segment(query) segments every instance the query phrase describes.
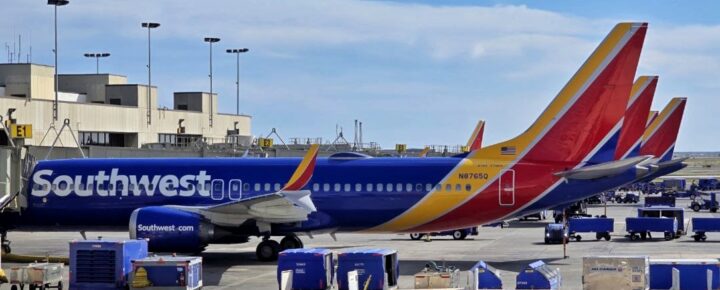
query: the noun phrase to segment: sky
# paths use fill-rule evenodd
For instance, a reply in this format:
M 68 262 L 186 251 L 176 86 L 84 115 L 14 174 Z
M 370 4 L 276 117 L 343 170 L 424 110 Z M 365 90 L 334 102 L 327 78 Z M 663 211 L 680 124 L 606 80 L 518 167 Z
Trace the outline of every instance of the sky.
M 282 137 L 321 137 L 334 140 L 337 125 L 342 127 L 346 138 L 352 141 L 354 119 L 363 122 L 363 140 L 391 148 L 398 142 L 414 147 L 441 144 L 465 144 L 478 119 L 486 120 L 484 144 L 491 144 L 514 137 L 530 125 L 618 21 L 645 21 L 650 23 L 637 75 L 660 75 L 653 108 L 659 110 L 673 97 L 689 97 L 676 151 L 717 151 L 720 101 L 720 16 L 720 1 L 584 1 L 377 1 L 209 0 L 205 1 L 135 0 L 70 0 L 70 4 L 59 8 L 59 73 L 95 73 L 95 61 L 82 57 L 85 52 L 110 52 L 111 57 L 101 60 L 100 71 L 128 76 L 130 83 L 147 83 L 147 32 L 139 24 L 148 20 L 162 24 L 152 32 L 153 84 L 158 86 L 160 106 L 172 107 L 173 91 L 209 91 L 209 48 L 203 37 L 218 37 L 222 40 L 214 46 L 214 91 L 218 93 L 220 113 L 236 113 L 236 56 L 225 53 L 228 48 L 250 48 L 249 52 L 240 56 L 240 112 L 252 116 L 252 135 L 265 136 L 275 127 Z M 3 0 L 3 15 L 0 19 L 0 44 L 4 44 L 0 62 L 7 61 L 4 45 L 13 46 L 19 33 L 23 36 L 23 60 L 32 45 L 32 63 L 53 64 L 53 9 L 43 0 Z

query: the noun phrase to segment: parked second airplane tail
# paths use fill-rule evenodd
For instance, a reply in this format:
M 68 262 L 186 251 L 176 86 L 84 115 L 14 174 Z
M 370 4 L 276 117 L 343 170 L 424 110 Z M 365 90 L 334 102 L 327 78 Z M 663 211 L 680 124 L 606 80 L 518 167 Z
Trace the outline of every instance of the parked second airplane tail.
M 474 130 L 467 143 L 467 144 L 469 151 L 473 151 L 481 148 L 482 144 L 483 135 L 484 133 L 485 121 L 481 120 L 479 120 Z
M 677 138 L 687 98 L 673 98 L 670 102 L 647 127 L 643 135 L 643 139 L 640 151 L 641 155 L 654 155 L 660 162 L 671 161 L 675 144 Z
M 633 86 L 624 119 L 622 128 L 615 153 L 614 160 L 619 160 L 640 155 L 640 148 L 643 134 L 646 127 L 651 105 L 654 95 L 658 80 L 658 76 L 641 76 L 636 81 Z

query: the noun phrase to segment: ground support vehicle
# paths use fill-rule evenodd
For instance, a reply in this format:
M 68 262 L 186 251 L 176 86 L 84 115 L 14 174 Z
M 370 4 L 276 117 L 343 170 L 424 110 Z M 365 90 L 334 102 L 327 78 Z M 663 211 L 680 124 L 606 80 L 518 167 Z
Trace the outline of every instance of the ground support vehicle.
M 678 226 L 676 219 L 669 218 L 633 217 L 628 217 L 626 220 L 626 229 L 631 240 L 645 240 L 648 238 L 652 238 L 651 233 L 656 232 L 663 233 L 665 240 L 673 240 L 676 236 Z
M 614 231 L 614 219 L 610 218 L 594 217 L 595 218 L 578 217 L 574 218 L 568 219 L 569 233 L 569 237 L 573 238 L 577 241 L 581 241 L 582 237 L 579 233 L 595 233 L 596 240 L 604 239 L 608 242 L 611 238 L 610 233 Z

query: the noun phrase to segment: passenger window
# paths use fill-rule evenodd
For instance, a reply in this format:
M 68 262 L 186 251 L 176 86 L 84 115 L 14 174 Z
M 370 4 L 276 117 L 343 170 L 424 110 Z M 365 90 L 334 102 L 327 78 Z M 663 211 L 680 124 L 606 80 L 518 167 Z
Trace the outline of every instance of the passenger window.
M 323 191 L 328 192 L 330 191 L 330 185 L 328 183 L 324 183 L 326 184 L 323 184 Z
M 406 183 L 406 191 L 408 192 L 412 192 L 412 188 L 413 188 L 412 184 L 408 183 L 407 185 Z
M 362 190 L 362 185 L 358 183 L 355 186 L 355 191 L 357 192 L 361 192 Z
M 445 191 L 450 192 L 452 189 L 452 185 L 450 184 L 446 184 L 445 187 Z
M 460 184 L 456 184 L 455 189 L 455 191 L 459 191 L 457 192 L 461 191 L 461 185 Z
M 465 186 L 465 190 L 469 192 L 470 191 L 472 190 L 472 186 L 470 184 L 466 184 Z
M 387 192 L 393 192 L 393 184 L 387 184 Z
M 350 192 L 351 188 L 351 185 L 349 184 L 344 184 L 344 191 L 346 192 Z
M 441 191 L 442 189 L 442 185 L 440 184 L 436 184 L 435 186 L 435 190 L 437 191 Z
M 432 184 L 428 184 L 430 183 L 426 184 L 425 189 L 425 191 L 429 192 L 431 191 L 433 187 Z
M 341 190 L 341 185 L 339 183 L 335 183 L 334 186 L 334 191 L 336 192 L 340 192 Z
M 250 184 L 248 183 L 244 183 L 243 186 L 243 192 L 249 192 L 250 190 Z M 193 186 L 191 185 L 187 188 L 190 189 L 190 186 Z
M 261 184 L 259 183 L 255 183 L 254 186 L 254 190 L 255 192 L 259 192 L 261 188 Z
M 281 185 L 279 183 L 275 183 L 274 185 L 274 189 L 275 191 L 279 191 L 281 189 Z
M 210 189 L 210 182 L 205 182 L 204 185 L 204 187 L 203 187 L 205 191 L 209 191 Z
M 366 191 L 368 192 L 372 192 L 373 190 L 373 184 L 366 184 Z
M 264 191 L 270 191 L 271 189 L 271 184 L 269 183 L 265 183 L 264 186 Z
M 397 192 L 401 192 L 403 189 L 403 185 L 400 183 L 399 182 L 396 186 L 396 190 Z
M 377 186 L 377 191 L 380 192 L 384 191 L 384 185 L 380 183 L 378 183 Z
M 419 183 L 417 183 L 415 188 L 416 192 L 420 192 L 423 191 L 423 185 Z
M 316 183 L 314 183 L 312 189 L 313 187 L 313 191 L 315 192 L 318 192 L 320 189 L 320 185 Z

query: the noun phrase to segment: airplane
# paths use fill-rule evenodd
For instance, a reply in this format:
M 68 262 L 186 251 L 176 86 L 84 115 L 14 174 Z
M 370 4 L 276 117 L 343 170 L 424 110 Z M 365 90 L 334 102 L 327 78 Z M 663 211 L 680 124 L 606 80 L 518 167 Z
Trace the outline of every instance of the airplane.
M 46 230 L 129 229 L 131 238 L 148 239 L 150 251 L 169 252 L 200 252 L 209 244 L 247 242 L 250 237 L 262 237 L 255 251 L 260 261 L 274 261 L 282 249 L 303 247 L 300 235 L 345 232 L 386 233 L 431 232 L 486 224 L 515 215 L 560 184 L 572 184 L 572 198 L 583 198 L 604 190 L 617 182 L 615 176 L 636 175 L 640 172 L 635 161 L 619 160 L 584 167 L 616 127 L 626 108 L 647 29 L 647 23 L 621 23 L 616 25 L 531 126 L 515 138 L 457 156 L 437 158 L 374 158 L 358 153 L 339 153 L 319 159 L 317 145 L 313 145 L 304 158 L 178 158 L 96 159 L 51 160 L 38 162 L 32 170 L 24 193 L 17 196 L 22 206 L 20 213 L 7 211 L 0 213 L 0 223 L 4 239 L 6 230 Z M 283 237 L 279 243 L 271 237 Z M 577 178 L 592 175 L 592 179 Z
M 687 98 L 673 98 L 663 109 L 650 123 L 645 130 L 642 137 L 642 144 L 640 148 L 640 154 L 652 155 L 656 157 L 645 162 L 644 166 L 648 166 L 651 170 L 647 175 L 634 182 L 649 182 L 659 177 L 664 176 L 685 168 L 688 164 L 682 163 L 688 158 L 681 158 L 673 159 L 674 148 L 687 100 Z

